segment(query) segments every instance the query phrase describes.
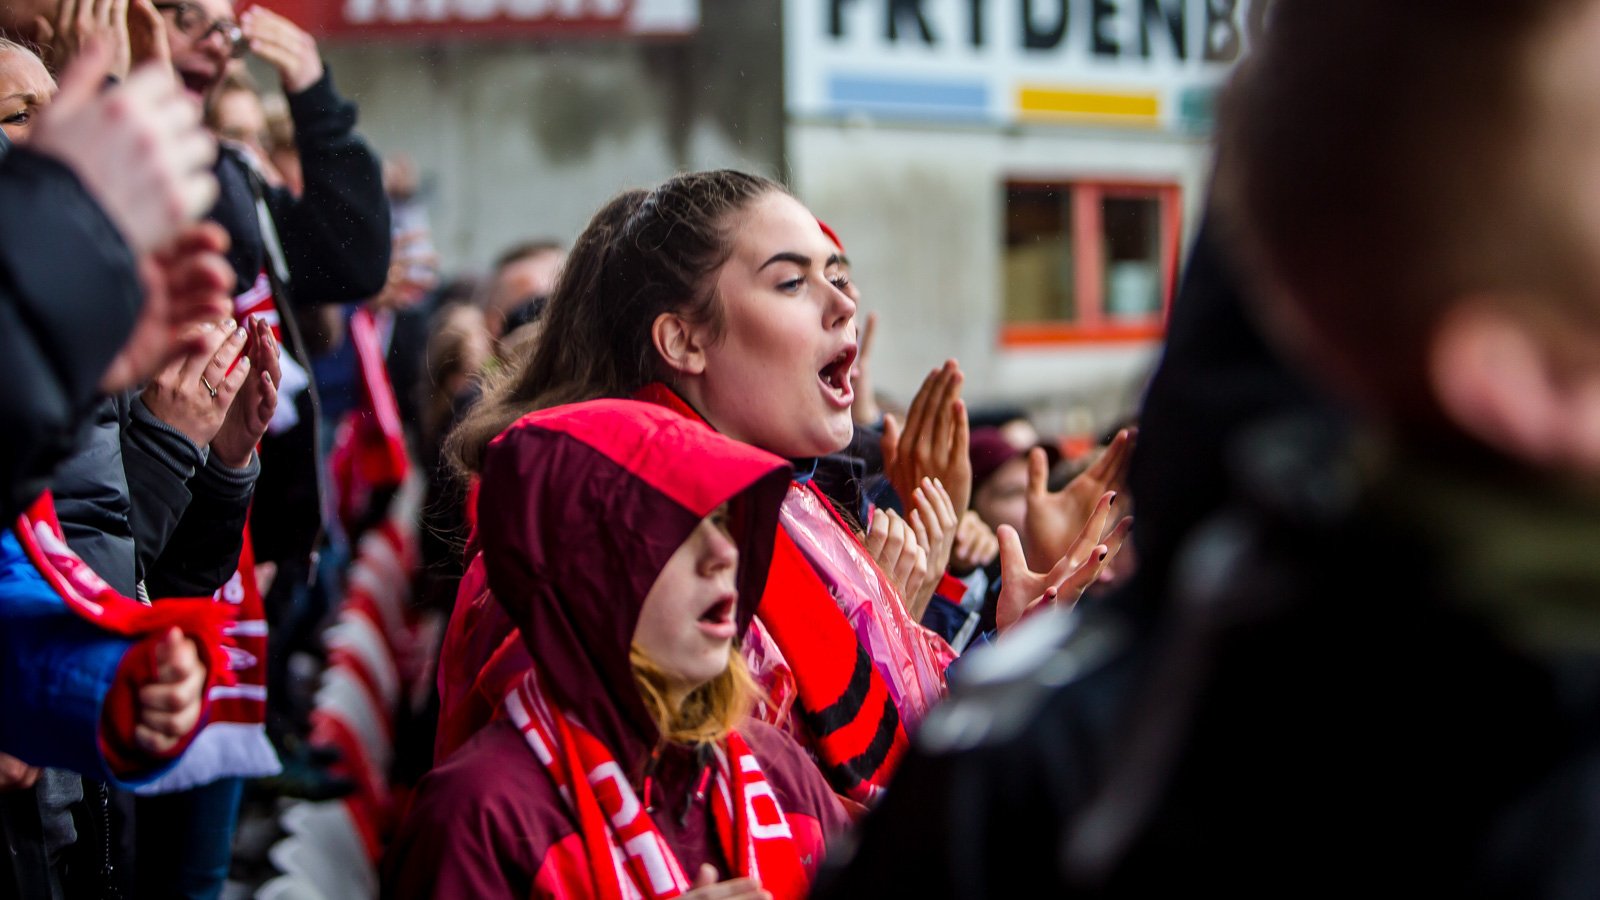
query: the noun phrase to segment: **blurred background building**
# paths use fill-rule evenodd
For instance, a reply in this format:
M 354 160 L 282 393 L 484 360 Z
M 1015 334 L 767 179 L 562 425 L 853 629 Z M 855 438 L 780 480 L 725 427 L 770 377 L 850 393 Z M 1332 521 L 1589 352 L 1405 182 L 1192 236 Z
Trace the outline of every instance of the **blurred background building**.
M 446 273 L 481 268 L 515 240 L 549 236 L 569 243 L 595 209 L 620 189 L 654 183 L 681 169 L 734 166 L 777 176 L 841 234 L 868 310 L 879 312 L 885 332 L 875 351 L 875 373 L 884 392 L 907 400 L 926 371 L 948 355 L 962 360 L 972 400 L 1030 406 L 1047 430 L 1068 433 L 1096 429 L 1133 407 L 1155 355 L 1183 249 L 1196 222 L 1209 162 L 1206 143 L 1216 88 L 1258 27 L 1265 4 L 1234 0 L 277 0 L 271 4 L 316 32 L 342 88 L 362 104 L 362 129 L 384 153 L 404 152 L 417 161 L 435 244 Z

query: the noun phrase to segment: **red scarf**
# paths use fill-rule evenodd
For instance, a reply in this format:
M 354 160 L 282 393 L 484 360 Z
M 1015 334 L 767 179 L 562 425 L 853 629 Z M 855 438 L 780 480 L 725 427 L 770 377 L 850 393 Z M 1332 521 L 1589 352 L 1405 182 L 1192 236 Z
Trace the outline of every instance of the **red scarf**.
M 232 610 L 206 599 L 162 600 L 152 607 L 118 593 L 69 548 L 64 539 L 51 494 L 46 492 L 18 519 L 14 531 L 29 560 L 69 610 L 103 630 L 136 641 L 161 634 L 174 627 L 196 641 L 207 668 L 207 689 L 234 682 L 222 644 L 223 626 L 232 618 Z M 135 703 L 108 703 L 105 714 L 108 718 L 107 733 L 124 737 L 133 735 L 138 712 Z
M 410 468 L 397 402 L 384 362 L 384 353 L 373 314 L 365 307 L 353 313 L 349 323 L 349 338 L 356 355 L 363 392 L 361 405 L 347 414 L 337 431 L 329 461 L 336 485 L 340 519 L 348 529 L 353 529 L 367 511 L 374 491 L 397 487 L 406 479 Z
M 235 573 L 211 598 L 215 605 L 232 610 L 237 618 L 223 629 L 223 646 L 232 682 L 212 687 L 208 693 L 212 710 L 190 749 L 174 768 L 154 781 L 136 788 L 137 794 L 164 794 L 201 786 L 226 777 L 257 778 L 281 773 L 281 762 L 265 731 L 268 632 L 263 599 L 256 576 L 253 546 L 248 527 L 244 531 L 239 563 Z
M 690 891 L 690 880 L 621 769 L 602 742 L 556 709 L 542 693 L 532 670 L 504 698 L 506 711 L 555 782 L 577 818 L 593 879 L 593 895 L 604 900 L 617 900 L 640 895 L 651 900 L 676 897 Z M 798 900 L 806 895 L 808 881 L 787 819 L 755 756 L 738 733 L 730 733 L 723 747 L 715 748 L 718 799 L 712 806 L 724 858 L 730 862 L 735 877 L 754 879 L 777 900 Z M 584 778 L 572 777 L 575 772 L 588 773 Z
M 29 559 L 66 606 L 82 618 L 109 632 L 135 639 L 157 635 L 175 626 L 198 642 L 205 663 L 225 683 L 232 683 L 222 639 L 223 626 L 233 617 L 231 610 L 214 605 L 209 599 L 185 599 L 163 600 L 151 607 L 115 591 L 66 545 L 51 494 L 47 491 L 19 517 L 15 532 Z

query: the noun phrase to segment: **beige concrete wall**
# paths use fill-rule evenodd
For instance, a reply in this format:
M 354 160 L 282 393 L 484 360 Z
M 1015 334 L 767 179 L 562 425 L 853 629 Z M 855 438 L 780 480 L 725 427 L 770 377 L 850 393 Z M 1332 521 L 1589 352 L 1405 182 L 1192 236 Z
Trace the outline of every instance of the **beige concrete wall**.
M 433 188 L 428 208 L 446 270 L 484 265 L 511 241 L 548 235 L 570 242 L 596 209 L 619 190 L 655 183 L 682 169 L 734 166 L 771 175 L 781 174 L 783 131 L 778 0 L 703 0 L 703 30 L 688 42 L 635 43 L 621 42 L 456 42 L 441 44 L 334 44 L 324 48 L 341 89 L 361 103 L 363 131 L 382 153 L 404 151 L 417 159 Z
M 1053 128 L 929 128 L 865 123 L 795 122 L 788 135 L 796 191 L 845 241 L 867 309 L 878 310 L 890 338 L 876 351 L 882 388 L 908 400 L 926 371 L 948 355 L 960 359 L 969 377 L 968 395 L 976 402 L 1018 403 L 1039 409 L 1052 430 L 1085 421 L 1096 429 L 1134 406 L 1159 348 L 1153 344 L 1115 344 L 1054 349 L 1004 350 L 1000 345 L 1004 182 L 1008 179 L 1127 179 L 1175 181 L 1184 187 L 1186 229 L 1192 229 L 1209 161 L 1204 141 L 1150 132 Z

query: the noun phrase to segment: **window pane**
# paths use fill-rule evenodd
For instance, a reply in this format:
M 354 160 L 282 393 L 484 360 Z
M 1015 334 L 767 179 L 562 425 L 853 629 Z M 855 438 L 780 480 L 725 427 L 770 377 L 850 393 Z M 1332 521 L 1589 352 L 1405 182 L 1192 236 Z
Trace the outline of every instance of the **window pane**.
M 1161 201 L 1155 197 L 1107 197 L 1103 202 L 1106 264 L 1105 271 L 1105 314 L 1112 319 L 1144 319 L 1158 314 L 1161 309 Z
M 1004 316 L 1006 322 L 1041 322 L 1071 320 L 1077 317 L 1071 233 L 1071 189 L 1065 186 L 1013 185 L 1007 188 L 1004 269 Z

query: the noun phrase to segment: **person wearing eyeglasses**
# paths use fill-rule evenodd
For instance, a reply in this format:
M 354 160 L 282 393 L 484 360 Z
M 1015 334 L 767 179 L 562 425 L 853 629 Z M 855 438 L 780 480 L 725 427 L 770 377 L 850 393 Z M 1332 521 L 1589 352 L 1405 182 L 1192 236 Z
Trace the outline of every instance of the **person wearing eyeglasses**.
M 265 176 L 258 155 L 245 145 L 223 139 L 216 171 L 222 195 L 211 217 L 231 234 L 229 257 L 238 279 L 237 318 L 263 314 L 279 326 L 284 348 L 278 418 L 260 444 L 261 468 L 250 516 L 250 534 L 257 563 L 275 563 L 278 575 L 264 601 L 272 628 L 268 667 L 268 709 L 277 710 L 285 693 L 278 656 L 291 648 L 285 630 L 292 610 L 307 607 L 312 554 L 325 530 L 321 515 L 318 419 L 308 353 L 295 312 L 364 300 L 381 292 L 389 269 L 391 223 L 379 158 L 355 130 L 357 107 L 337 92 L 313 38 L 290 20 L 258 5 L 237 16 L 231 0 L 162 0 L 151 4 L 163 20 L 173 71 L 191 96 L 210 100 L 242 58 L 253 55 L 277 72 L 294 126 L 305 186 L 298 194 Z M 138 824 L 140 893 L 150 896 L 215 897 L 223 885 L 236 817 L 238 776 L 200 785 L 183 793 L 141 799 Z M 288 769 L 306 776 L 279 782 L 289 790 L 316 793 L 335 784 L 303 759 L 284 754 Z M 294 730 L 287 713 L 270 713 L 280 753 Z M 148 827 L 153 807 L 162 833 L 182 828 L 183 841 L 163 843 Z M 152 863 L 173 874 L 165 885 L 152 869 Z
M 378 157 L 355 132 L 356 107 L 336 92 L 312 37 L 289 20 L 258 6 L 238 17 L 230 0 L 0 0 L 0 32 L 47 48 L 49 66 L 58 70 L 95 38 L 113 44 L 126 65 L 113 67 L 123 74 L 141 64 L 169 64 L 185 90 L 200 100 L 212 94 L 238 59 L 252 54 L 277 70 L 295 127 L 305 186 L 299 195 L 268 183 L 246 149 L 225 141 L 215 169 L 221 195 L 209 217 L 229 233 L 228 258 L 242 293 L 235 299 L 235 317 L 241 322 L 261 314 L 280 327 L 283 348 L 278 408 L 284 411 L 261 442 L 260 473 L 250 520 L 256 560 L 277 564 L 276 592 L 266 597 L 269 620 L 305 601 L 291 592 L 305 590 L 311 555 L 322 533 L 316 406 L 305 375 L 310 363 L 295 320 L 294 310 L 364 300 L 383 289 L 389 267 L 391 226 Z M 138 805 L 138 894 L 150 896 L 215 897 L 224 883 L 238 800 L 238 775 L 257 774 L 243 771 Z

